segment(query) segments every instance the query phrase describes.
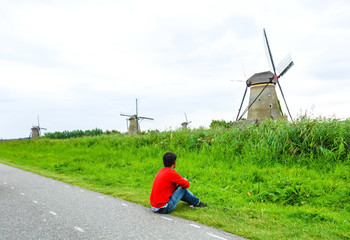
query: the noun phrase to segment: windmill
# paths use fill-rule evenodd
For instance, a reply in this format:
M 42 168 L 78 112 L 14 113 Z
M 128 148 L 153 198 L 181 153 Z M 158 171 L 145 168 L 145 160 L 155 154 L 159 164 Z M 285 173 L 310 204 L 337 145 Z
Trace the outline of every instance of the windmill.
M 246 82 L 246 86 L 242 101 L 237 115 L 236 121 L 240 120 L 247 111 L 248 113 L 247 121 L 251 121 L 260 122 L 266 118 L 279 119 L 287 117 L 283 116 L 281 108 L 276 92 L 275 88 L 276 84 L 278 85 L 289 115 L 292 121 L 293 120 L 291 115 L 282 90 L 279 80 L 294 64 L 294 63 L 290 55 L 284 58 L 278 66 L 276 70 L 271 52 L 266 33 L 264 28 L 264 38 L 267 49 L 269 55 L 269 59 L 273 69 L 273 73 L 269 71 L 257 73 L 250 77 Z M 248 107 L 244 111 L 240 117 L 240 113 L 248 88 L 250 88 L 250 94 L 249 103 Z
M 188 126 L 190 122 L 191 124 L 191 121 L 188 121 L 186 113 L 185 112 L 185 117 L 186 121 L 182 123 L 181 122 L 182 129 L 186 129 Z
M 129 134 L 132 135 L 137 133 L 140 132 L 140 125 L 139 125 L 141 121 L 145 119 L 150 120 L 154 120 L 153 118 L 138 116 L 138 102 L 136 98 L 136 114 L 132 115 L 125 114 L 121 114 L 119 115 L 128 117 L 127 120 L 127 126 Z M 129 121 L 129 125 L 128 123 Z
M 37 126 L 32 126 L 31 131 L 31 133 L 29 137 L 32 139 L 36 139 L 40 137 L 41 135 L 41 130 L 48 130 L 45 128 L 40 127 L 39 116 L 37 116 L 38 124 Z

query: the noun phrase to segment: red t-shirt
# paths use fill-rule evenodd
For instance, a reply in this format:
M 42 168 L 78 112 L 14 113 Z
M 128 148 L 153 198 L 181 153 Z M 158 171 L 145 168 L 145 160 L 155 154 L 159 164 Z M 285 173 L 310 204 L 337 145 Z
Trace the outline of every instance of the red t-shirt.
M 156 208 L 160 208 L 166 205 L 175 190 L 177 186 L 177 185 L 184 188 L 189 188 L 189 181 L 183 178 L 174 170 L 168 167 L 164 167 L 158 172 L 154 180 L 152 190 L 150 197 L 150 201 L 151 205 L 152 206 Z

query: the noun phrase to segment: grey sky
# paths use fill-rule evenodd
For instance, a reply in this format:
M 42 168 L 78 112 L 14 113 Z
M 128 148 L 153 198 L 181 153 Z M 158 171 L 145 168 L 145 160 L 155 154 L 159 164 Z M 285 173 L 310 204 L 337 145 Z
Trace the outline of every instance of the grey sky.
M 280 81 L 293 117 L 305 111 L 311 112 L 315 116 L 346 118 L 350 116 L 349 78 L 350 56 L 350 30 L 350 1 L 175 1 L 19 1 L 0 1 L 0 138 L 28 137 L 32 125 L 37 123 L 36 116 L 40 115 L 41 125 L 51 131 L 98 128 L 111 130 L 126 131 L 126 121 L 119 113 L 135 113 L 135 98 L 139 98 L 139 114 L 156 120 L 141 122 L 141 129 L 177 129 L 185 119 L 184 111 L 192 122 L 192 127 L 208 126 L 213 119 L 230 121 L 236 117 L 245 86 L 244 83 L 228 81 L 232 79 L 244 79 L 243 64 L 247 78 L 257 72 L 270 70 L 263 44 L 263 28 L 266 28 L 276 66 L 288 53 L 292 54 L 295 65 Z

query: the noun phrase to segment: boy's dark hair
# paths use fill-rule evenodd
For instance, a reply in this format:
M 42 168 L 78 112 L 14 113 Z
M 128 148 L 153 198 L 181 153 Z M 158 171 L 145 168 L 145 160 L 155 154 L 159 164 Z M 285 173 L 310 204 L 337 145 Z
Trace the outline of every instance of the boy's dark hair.
M 163 157 L 163 161 L 164 167 L 169 167 L 173 165 L 176 160 L 177 157 L 175 153 L 171 152 L 168 152 L 164 154 Z

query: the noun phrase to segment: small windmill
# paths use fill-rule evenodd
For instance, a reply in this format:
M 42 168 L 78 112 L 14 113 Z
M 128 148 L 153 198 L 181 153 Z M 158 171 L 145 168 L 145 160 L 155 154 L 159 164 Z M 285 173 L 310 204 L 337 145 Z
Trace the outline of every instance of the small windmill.
M 32 139 L 36 139 L 40 137 L 41 135 L 41 130 L 47 130 L 46 128 L 40 127 L 39 116 L 37 116 L 38 121 L 38 125 L 36 126 L 32 126 L 31 131 L 31 133 L 29 137 Z
M 190 122 L 191 124 L 191 121 L 188 121 L 186 113 L 185 112 L 185 117 L 186 121 L 182 123 L 181 122 L 182 129 L 187 129 Z
M 266 118 L 279 119 L 284 118 L 279 101 L 276 94 L 275 85 L 277 84 L 279 88 L 287 109 L 289 115 L 292 121 L 292 117 L 291 115 L 282 90 L 279 80 L 294 64 L 290 55 L 288 55 L 279 65 L 277 74 L 273 59 L 268 41 L 265 29 L 264 30 L 264 38 L 267 48 L 269 55 L 269 59 L 271 63 L 273 69 L 273 73 L 269 71 L 257 73 L 250 77 L 246 82 L 246 87 L 240 107 L 237 116 L 236 121 L 240 120 L 247 111 L 248 113 L 247 121 L 251 121 L 260 122 Z M 244 111 L 240 117 L 240 113 L 248 88 L 250 88 L 250 94 L 249 103 L 248 107 Z
M 127 126 L 129 134 L 132 135 L 138 133 L 140 130 L 140 125 L 139 125 L 141 121 L 145 119 L 150 120 L 154 120 L 153 118 L 138 116 L 138 102 L 136 98 L 136 114 L 132 115 L 125 114 L 121 114 L 119 115 L 128 117 L 127 120 Z M 128 123 L 129 121 L 129 125 Z

